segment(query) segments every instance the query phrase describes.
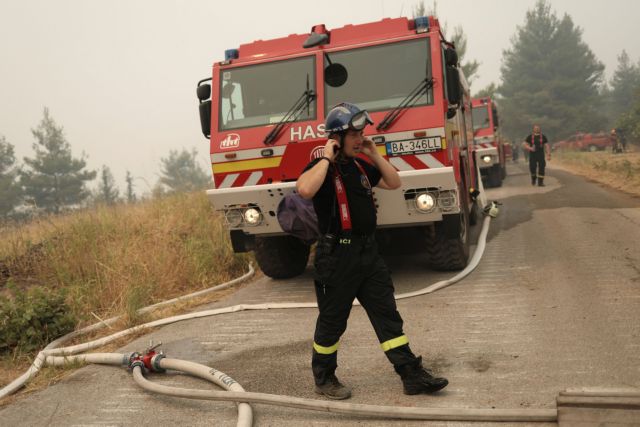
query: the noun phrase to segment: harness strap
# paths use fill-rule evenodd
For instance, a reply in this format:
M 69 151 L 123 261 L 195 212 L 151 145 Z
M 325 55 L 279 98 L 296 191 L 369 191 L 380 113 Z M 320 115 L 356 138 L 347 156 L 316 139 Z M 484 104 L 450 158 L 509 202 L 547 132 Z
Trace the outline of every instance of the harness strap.
M 333 181 L 337 199 L 338 201 L 338 211 L 343 231 L 349 231 L 352 229 L 352 225 L 346 190 L 343 179 L 338 171 L 338 168 L 334 168 L 334 174 Z M 369 189 L 372 188 L 366 172 L 360 163 L 354 159 L 355 164 L 364 178 Z M 375 208 L 375 204 L 372 197 L 371 201 Z

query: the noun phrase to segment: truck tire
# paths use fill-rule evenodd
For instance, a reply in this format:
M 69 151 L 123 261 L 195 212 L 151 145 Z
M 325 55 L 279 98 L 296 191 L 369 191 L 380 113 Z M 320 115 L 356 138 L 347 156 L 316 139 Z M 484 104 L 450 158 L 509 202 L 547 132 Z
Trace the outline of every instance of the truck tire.
M 491 187 L 499 187 L 502 185 L 502 181 L 501 174 L 502 174 L 500 164 L 495 164 L 497 165 L 493 165 L 489 171 L 488 176 L 488 185 Z
M 589 145 L 588 147 L 588 151 L 591 152 L 596 152 L 598 149 L 599 148 L 595 145 Z
M 469 256 L 469 215 L 468 206 L 465 202 L 463 205 L 463 213 L 452 215 L 444 215 L 443 220 L 427 228 L 427 245 L 426 249 L 427 257 L 427 262 L 430 267 L 436 270 L 446 271 L 461 270 L 465 268 L 468 262 Z
M 292 236 L 284 235 L 286 236 L 260 237 L 256 236 L 255 241 L 255 258 L 261 270 L 268 276 L 274 279 L 285 279 L 294 277 L 303 273 L 307 265 L 310 251 L 310 247 L 297 238 Z

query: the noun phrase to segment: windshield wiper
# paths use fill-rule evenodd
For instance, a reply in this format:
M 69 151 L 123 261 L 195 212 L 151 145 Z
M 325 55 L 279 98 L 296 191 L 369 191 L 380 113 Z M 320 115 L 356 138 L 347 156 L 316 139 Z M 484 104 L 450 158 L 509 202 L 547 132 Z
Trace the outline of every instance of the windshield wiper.
M 409 107 L 416 103 L 421 95 L 433 87 L 434 82 L 433 78 L 428 77 L 418 83 L 420 84 L 415 88 L 392 110 L 388 112 L 376 128 L 378 130 L 385 130 L 394 122 L 404 109 Z
M 309 109 L 310 103 L 317 97 L 314 91 L 309 89 L 308 75 L 307 77 L 307 88 L 294 104 L 290 110 L 285 115 L 267 135 L 263 142 L 266 145 L 274 144 L 284 127 L 290 122 L 296 121 L 305 107 L 307 110 L 307 115 L 309 115 Z

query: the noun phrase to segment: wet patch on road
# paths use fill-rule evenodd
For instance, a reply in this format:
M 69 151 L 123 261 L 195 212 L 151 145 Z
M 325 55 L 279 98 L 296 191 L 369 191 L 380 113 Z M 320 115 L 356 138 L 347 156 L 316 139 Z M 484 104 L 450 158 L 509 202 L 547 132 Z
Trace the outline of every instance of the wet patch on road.
M 557 169 L 551 172 L 549 188 L 541 188 L 529 186 L 527 174 L 517 172 L 508 176 L 504 188 L 487 189 L 487 196 L 488 200 L 498 199 L 502 204 L 498 218 L 494 219 L 488 237 L 489 242 L 500 232 L 508 230 L 531 220 L 533 216 L 533 211 L 542 209 L 579 208 L 614 209 L 636 208 L 640 207 L 640 200 L 615 190 L 603 188 L 589 182 L 585 179 Z M 516 189 L 521 189 L 522 194 L 516 195 L 511 195 Z M 554 181 L 560 183 L 559 187 L 555 188 Z
M 492 367 L 492 362 L 489 360 L 483 355 L 480 355 L 468 362 L 467 363 L 477 372 L 485 372 L 490 369 L 491 365 Z

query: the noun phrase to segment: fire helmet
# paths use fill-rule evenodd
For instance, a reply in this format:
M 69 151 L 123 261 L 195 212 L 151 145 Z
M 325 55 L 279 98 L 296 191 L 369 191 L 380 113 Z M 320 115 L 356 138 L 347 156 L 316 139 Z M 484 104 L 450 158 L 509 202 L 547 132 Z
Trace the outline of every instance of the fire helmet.
M 359 131 L 365 128 L 367 124 L 373 124 L 373 121 L 366 110 L 362 110 L 357 106 L 351 103 L 343 102 L 333 107 L 326 116 L 325 125 L 325 130 L 326 134 L 345 132 L 350 129 Z

